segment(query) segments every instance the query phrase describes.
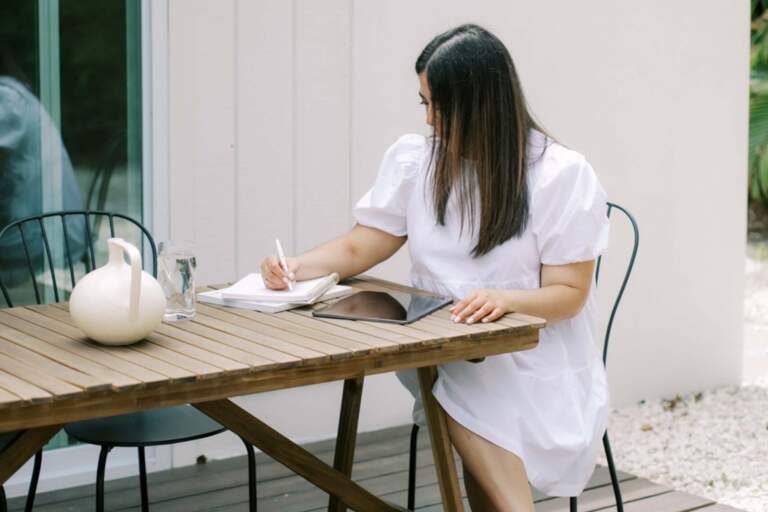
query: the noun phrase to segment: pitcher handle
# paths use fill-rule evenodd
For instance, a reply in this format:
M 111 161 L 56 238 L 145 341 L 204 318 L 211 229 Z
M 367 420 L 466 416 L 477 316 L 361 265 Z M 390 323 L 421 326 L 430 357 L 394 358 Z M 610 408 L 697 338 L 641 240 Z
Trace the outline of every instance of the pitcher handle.
M 142 259 L 139 250 L 133 245 L 120 238 L 110 238 L 107 242 L 119 246 L 128 256 L 131 268 L 130 300 L 129 311 L 129 320 L 133 321 L 137 319 L 141 292 L 142 270 Z

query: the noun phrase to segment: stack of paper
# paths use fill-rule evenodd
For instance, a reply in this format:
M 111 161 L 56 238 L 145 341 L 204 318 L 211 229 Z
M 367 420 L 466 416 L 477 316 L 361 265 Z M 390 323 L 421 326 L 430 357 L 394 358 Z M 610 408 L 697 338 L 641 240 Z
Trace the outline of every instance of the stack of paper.
M 319 278 L 296 282 L 291 290 L 272 290 L 266 287 L 260 274 L 254 273 L 246 276 L 228 288 L 199 293 L 197 297 L 199 301 L 214 304 L 272 313 L 286 310 L 303 305 L 311 304 L 320 300 L 326 300 L 343 296 L 353 292 L 352 287 L 337 285 L 339 275 L 335 274 Z

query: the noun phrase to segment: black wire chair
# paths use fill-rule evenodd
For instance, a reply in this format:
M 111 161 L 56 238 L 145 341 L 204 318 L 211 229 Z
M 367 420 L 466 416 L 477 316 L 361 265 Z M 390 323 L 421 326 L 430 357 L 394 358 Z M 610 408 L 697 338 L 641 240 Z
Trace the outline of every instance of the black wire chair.
M 63 271 L 68 273 L 70 287 L 74 289 L 78 276 L 97 267 L 95 244 L 102 236 L 100 225 L 108 228 L 109 235 L 114 238 L 118 232 L 116 225 L 127 229 L 127 233 L 137 236 L 143 248 L 148 247 L 151 255 L 153 277 L 157 275 L 157 249 L 152 236 L 143 225 L 126 215 L 103 211 L 77 210 L 46 213 L 17 220 L 0 230 L 0 242 L 10 239 L 11 243 L 5 246 L 0 261 L 0 291 L 8 307 L 13 307 L 12 293 L 31 286 L 33 294 L 26 294 L 26 301 L 38 304 L 65 300 L 66 289 L 62 288 L 66 281 L 59 283 L 56 270 L 58 266 L 56 260 L 65 262 Z M 221 433 L 227 429 L 189 405 L 172 407 L 77 422 L 67 425 L 64 429 L 69 436 L 81 442 L 97 445 L 101 447 L 97 469 L 96 510 L 102 512 L 104 507 L 104 481 L 107 457 L 113 447 L 136 447 L 138 451 L 142 512 L 148 511 L 148 498 L 145 453 L 145 447 L 172 444 L 204 438 Z M 243 440 L 248 456 L 250 512 L 256 512 L 255 452 L 251 444 Z M 42 452 L 35 454 L 35 461 L 26 510 L 31 511 L 40 471 Z M 1 434 L 0 451 L 16 437 L 17 433 Z M 8 268 L 13 265 L 24 266 L 29 282 L 19 280 L 18 268 Z M 7 510 L 4 492 L 0 486 L 0 512 Z M 63 242 L 63 254 L 54 252 L 57 248 L 51 240 Z M 13 278 L 6 284 L 5 274 L 10 274 Z
M 42 462 L 42 451 L 38 451 L 34 457 L 33 473 L 29 485 L 26 503 L 24 508 L 25 512 L 31 512 L 33 508 L 36 491 L 39 479 L 40 469 Z M 5 433 L 0 434 L 0 453 L 22 433 L 20 431 Z M 4 488 L 0 485 L 0 512 L 7 512 L 7 506 Z
M 606 330 L 603 347 L 603 362 L 607 367 L 607 356 L 610 337 L 617 310 L 625 291 L 630 276 L 634 266 L 639 244 L 639 230 L 636 220 L 628 210 L 617 204 L 609 202 L 607 212 L 609 219 L 614 209 L 622 213 L 631 224 L 633 231 L 633 241 L 632 250 L 621 285 L 613 304 Z M 417 452 L 419 425 L 414 423 L 411 430 L 408 478 L 407 508 L 414 511 L 415 501 Z M 623 512 L 623 502 L 618 478 L 607 431 L 603 437 L 603 445 L 605 452 L 612 486 L 616 502 L 617 512 Z M 569 500 L 570 512 L 578 512 L 577 497 L 571 497 Z M 598 284 L 602 259 L 601 255 L 596 262 L 595 283 Z

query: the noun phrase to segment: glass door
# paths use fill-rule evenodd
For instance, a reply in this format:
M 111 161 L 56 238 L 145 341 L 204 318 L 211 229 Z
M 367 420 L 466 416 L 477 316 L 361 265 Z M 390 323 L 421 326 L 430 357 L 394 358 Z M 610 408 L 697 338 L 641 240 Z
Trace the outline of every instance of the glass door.
M 0 229 L 16 219 L 48 211 L 91 209 L 121 213 L 142 221 L 142 143 L 141 0 L 1 0 L 0 5 Z M 14 266 L 21 262 L 19 248 L 13 241 L 0 241 L 0 271 L 13 277 Z M 28 281 L 9 278 L 15 305 L 34 302 Z M 56 437 L 50 447 L 69 444 L 64 437 Z M 62 242 L 53 230 L 52 247 L 62 247 Z M 63 262 L 63 250 L 55 252 L 53 259 Z M 45 297 L 51 301 L 53 295 L 44 288 Z M 103 251 L 96 264 L 104 261 Z

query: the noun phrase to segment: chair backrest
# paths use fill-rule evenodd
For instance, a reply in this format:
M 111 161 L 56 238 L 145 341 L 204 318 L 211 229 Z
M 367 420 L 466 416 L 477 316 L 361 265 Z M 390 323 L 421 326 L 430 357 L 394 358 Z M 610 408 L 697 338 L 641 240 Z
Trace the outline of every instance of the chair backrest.
M 617 204 L 608 202 L 608 209 L 607 214 L 610 219 L 613 210 L 616 210 L 626 217 L 633 229 L 633 241 L 631 254 L 628 261 L 619 290 L 613 302 L 606 329 L 603 347 L 603 361 L 607 366 L 607 356 L 610 337 L 613 325 L 618 308 L 624 294 L 628 281 L 633 269 L 639 245 L 639 230 L 638 225 L 634 217 L 628 210 Z M 600 270 L 603 256 L 601 255 L 597 261 L 595 276 L 595 285 L 599 280 Z
M 24 285 L 27 279 L 34 293 L 34 300 L 38 305 L 48 301 L 40 287 L 49 286 L 53 293 L 52 299 L 57 302 L 64 299 L 63 294 L 68 276 L 71 291 L 76 282 L 76 273 L 84 275 L 98 266 L 95 247 L 96 243 L 109 237 L 134 238 L 144 249 L 147 245 L 151 252 L 152 274 L 157 275 L 157 248 L 149 231 L 139 222 L 123 214 L 93 210 L 70 210 L 45 213 L 16 220 L 0 230 L 0 290 L 8 308 L 14 306 L 10 292 L 13 285 Z M 57 269 L 62 270 L 67 276 L 57 276 Z M 78 272 L 82 266 L 85 272 Z M 144 261 L 145 270 L 149 265 Z

